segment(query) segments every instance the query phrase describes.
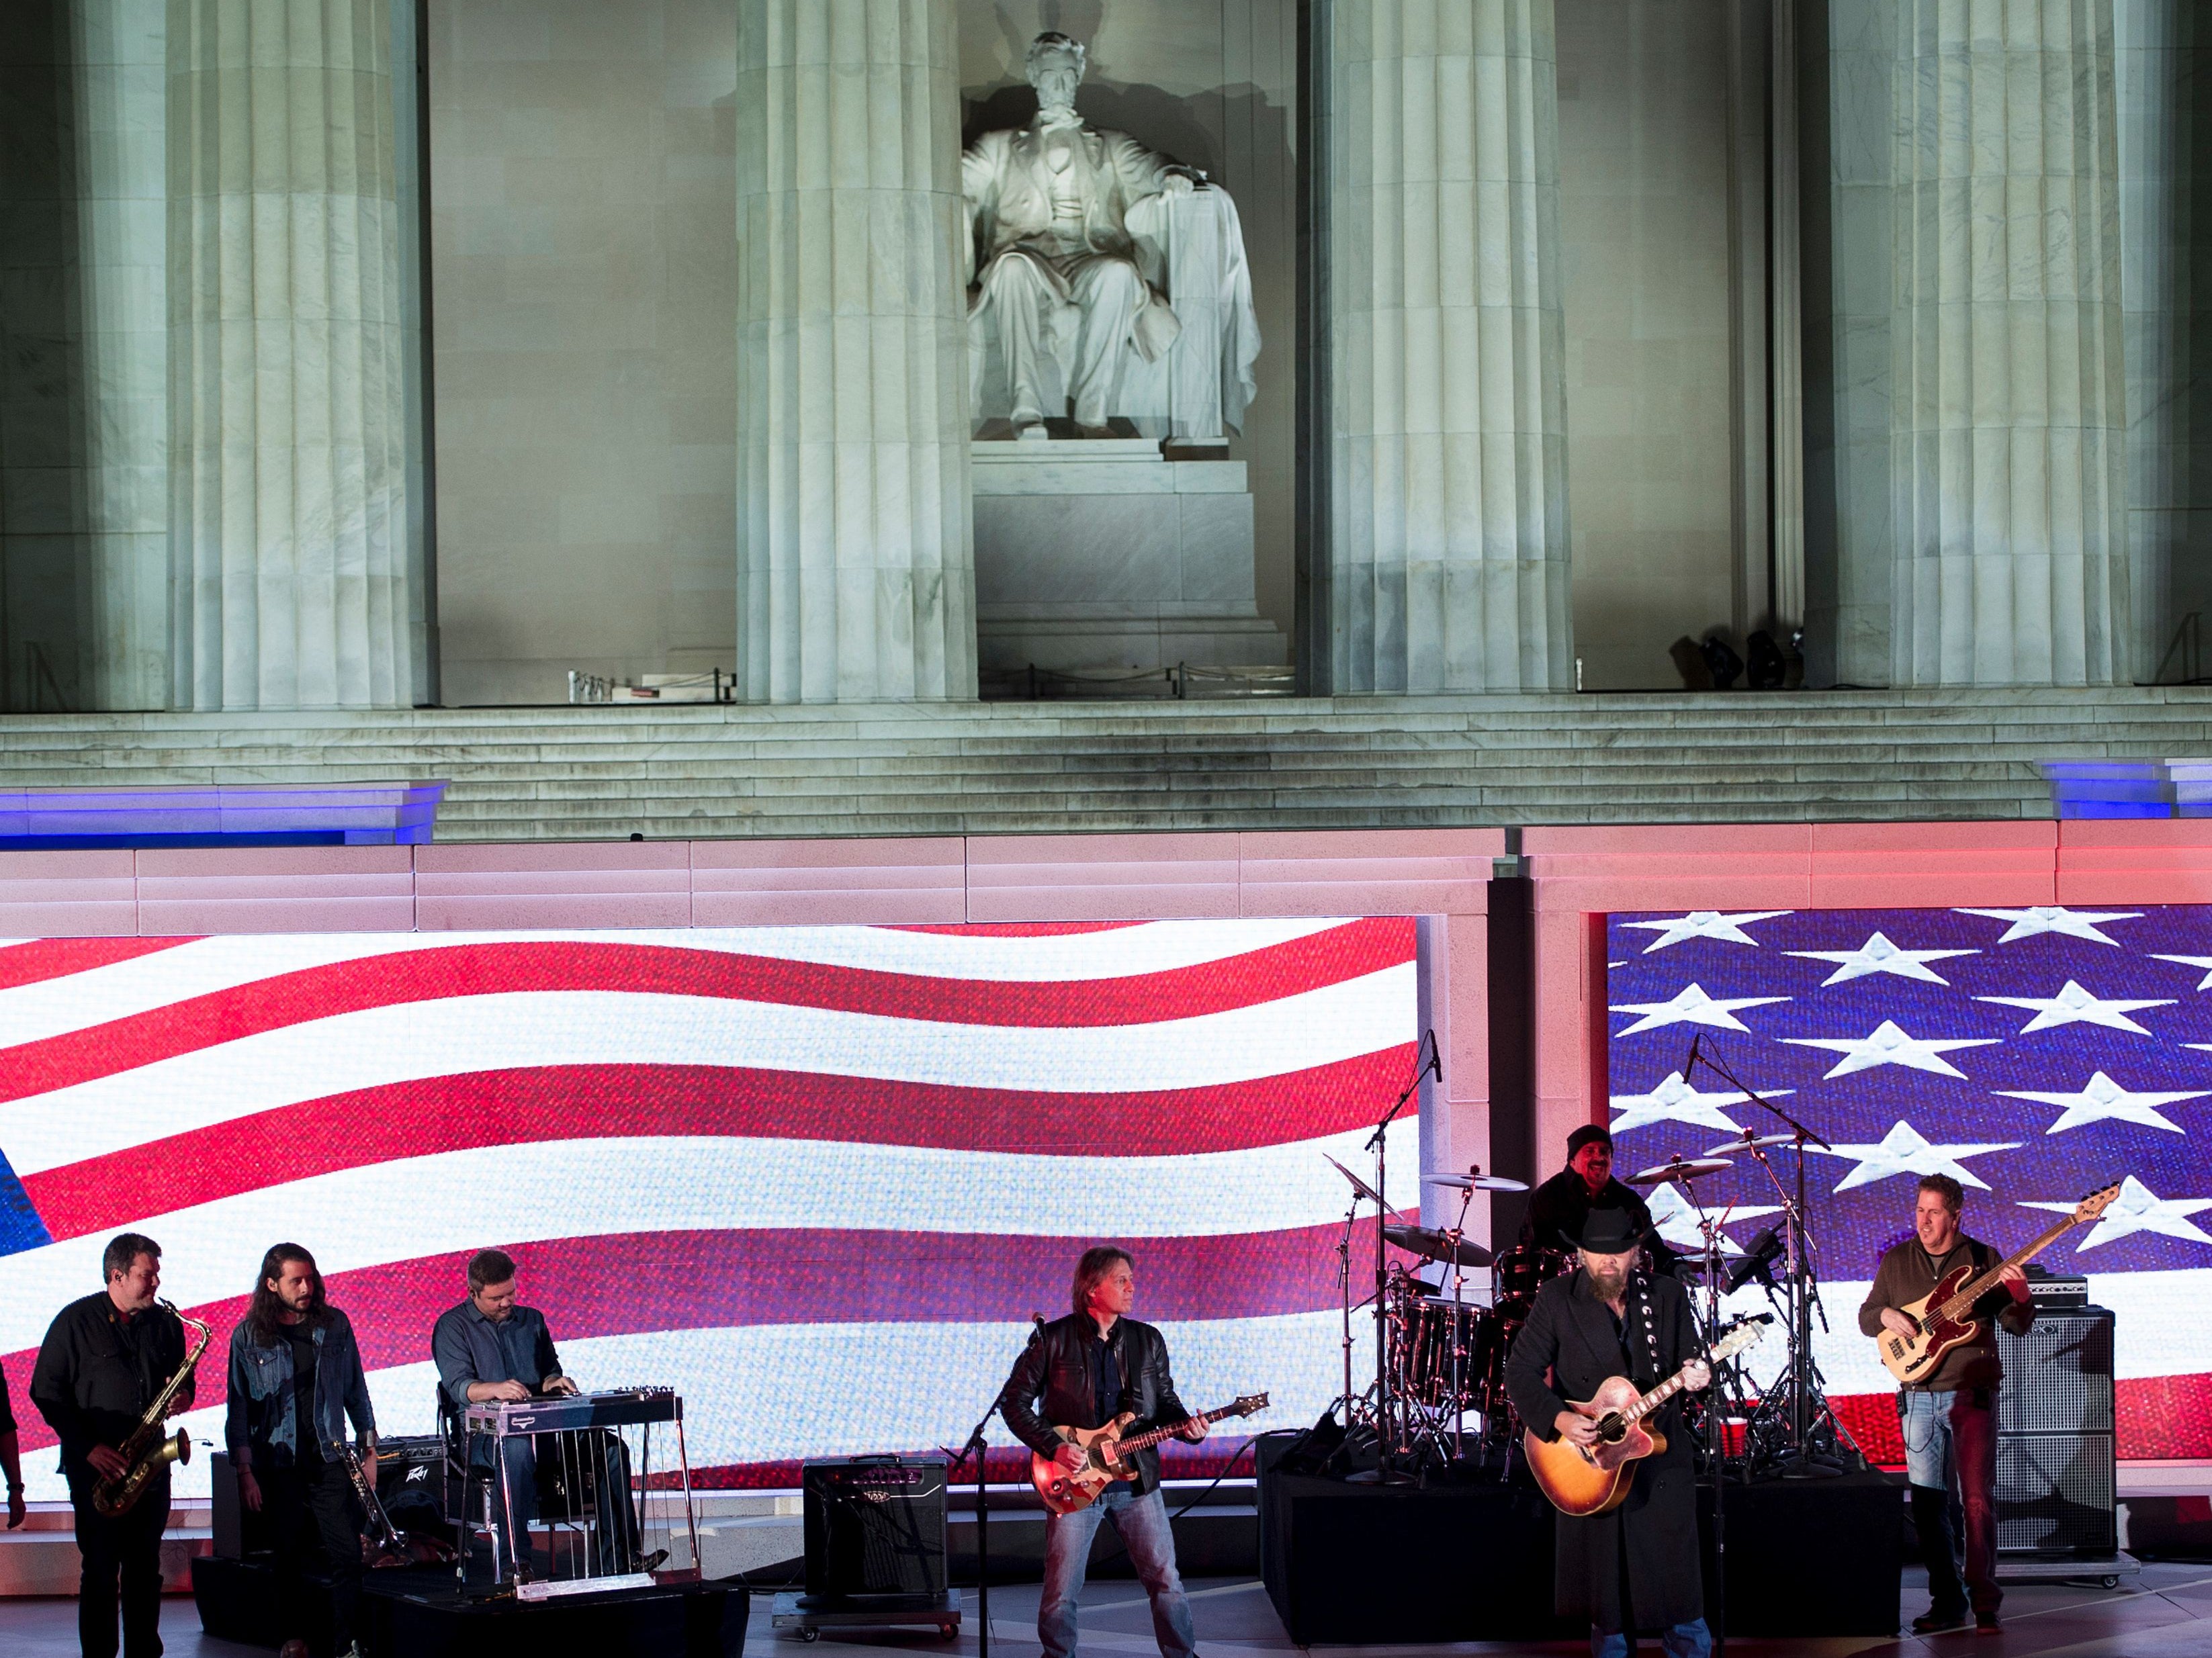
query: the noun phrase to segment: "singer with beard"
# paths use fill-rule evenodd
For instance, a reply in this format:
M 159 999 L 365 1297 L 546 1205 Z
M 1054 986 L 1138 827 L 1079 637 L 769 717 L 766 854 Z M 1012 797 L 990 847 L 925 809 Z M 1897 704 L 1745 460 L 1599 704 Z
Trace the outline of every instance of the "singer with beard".
M 1687 1363 L 1689 1388 L 1702 1389 L 1710 1381 L 1687 1294 L 1676 1280 L 1635 1270 L 1643 1230 L 1626 1210 L 1601 1207 L 1589 1210 L 1577 1230 L 1578 1270 L 1544 1284 L 1506 1363 L 1506 1386 L 1522 1419 L 1540 1439 L 1590 1442 L 1597 1436 L 1594 1424 L 1567 1408 L 1566 1400 L 1587 1400 L 1609 1377 L 1626 1376 L 1645 1392 Z M 1659 1630 L 1668 1658 L 1706 1658 L 1711 1643 L 1703 1613 L 1695 1473 L 1679 1393 L 1649 1419 L 1649 1427 L 1667 1437 L 1667 1449 L 1637 1463 L 1627 1499 L 1612 1512 L 1582 1518 L 1557 1515 L 1555 1600 L 1559 1615 L 1590 1625 L 1594 1658 L 1617 1658 L 1626 1651 L 1629 1630 Z

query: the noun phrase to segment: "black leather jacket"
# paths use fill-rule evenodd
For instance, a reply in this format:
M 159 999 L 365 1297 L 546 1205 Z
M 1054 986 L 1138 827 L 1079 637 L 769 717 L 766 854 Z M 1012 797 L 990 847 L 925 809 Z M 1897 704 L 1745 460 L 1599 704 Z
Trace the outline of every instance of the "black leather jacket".
M 1051 1430 L 1055 1425 L 1085 1428 L 1099 1426 L 1093 1388 L 1092 1354 L 1100 1339 L 1093 1319 L 1070 1315 L 1046 1325 L 1042 1339 L 1033 1337 L 1016 1363 L 1000 1399 L 1000 1412 L 1014 1434 L 1036 1453 L 1049 1456 L 1060 1442 Z M 1175 1390 L 1164 1339 L 1156 1327 L 1125 1317 L 1117 1320 L 1109 1335 L 1122 1385 L 1117 1412 L 1133 1412 L 1136 1419 L 1127 1430 L 1132 1435 L 1191 1417 Z M 1158 1450 L 1138 1452 L 1134 1494 L 1140 1497 L 1158 1488 Z

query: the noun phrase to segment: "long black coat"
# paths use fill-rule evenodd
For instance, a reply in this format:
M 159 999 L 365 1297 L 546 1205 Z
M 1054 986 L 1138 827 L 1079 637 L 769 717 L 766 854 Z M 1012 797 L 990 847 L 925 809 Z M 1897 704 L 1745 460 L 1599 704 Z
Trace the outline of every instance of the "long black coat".
M 1559 1612 L 1612 1632 L 1634 1625 L 1650 1631 L 1703 1616 L 1694 1465 L 1679 1394 L 1649 1419 L 1648 1425 L 1668 1437 L 1668 1448 L 1637 1465 L 1629 1497 L 1618 1509 L 1592 1518 L 1557 1517 L 1555 1600 Z M 1674 1279 L 1638 1274 L 1632 1278 L 1625 1331 L 1617 1333 L 1610 1309 L 1594 1293 L 1585 1270 L 1545 1284 L 1508 1358 L 1505 1380 L 1523 1422 L 1547 1442 L 1558 1437 L 1554 1419 L 1569 1400 L 1587 1400 L 1608 1377 L 1624 1376 L 1648 1390 L 1701 1351 L 1687 1295 Z M 1621 1605 L 1625 1543 L 1629 1606 Z

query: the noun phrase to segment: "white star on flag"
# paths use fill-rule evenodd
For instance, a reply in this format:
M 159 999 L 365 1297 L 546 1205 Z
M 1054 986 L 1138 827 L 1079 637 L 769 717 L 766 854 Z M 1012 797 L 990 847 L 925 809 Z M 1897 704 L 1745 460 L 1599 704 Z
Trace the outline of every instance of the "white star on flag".
M 1612 1005 L 1607 1011 L 1637 1013 L 1645 1016 L 1615 1035 L 1624 1036 L 1650 1029 L 1686 1022 L 1748 1034 L 1748 1028 L 1734 1017 L 1734 1010 L 1787 1001 L 1788 997 L 1756 997 L 1719 999 L 1711 998 L 1694 981 L 1666 1003 Z
M 1682 941 L 1701 938 L 1757 946 L 1758 941 L 1741 930 L 1745 925 L 1790 914 L 1784 911 L 1727 913 L 1694 910 L 1681 917 L 1665 920 L 1625 922 L 1624 926 L 1660 932 L 1642 953 L 1649 954 Z
M 2002 1096 L 2065 1108 L 2061 1116 L 2045 1131 L 2048 1135 L 2107 1119 L 2177 1133 L 2187 1132 L 2166 1119 L 2158 1108 L 2185 1100 L 2201 1097 L 2212 1090 L 2151 1092 L 2125 1090 L 2100 1069 L 2079 1091 L 2070 1093 L 1996 1090 Z
M 1918 1039 L 1911 1036 L 1893 1022 L 1886 1019 L 1864 1039 L 1780 1039 L 1785 1043 L 1832 1050 L 1845 1055 L 1822 1079 L 1826 1080 L 1882 1066 L 1898 1065 L 1966 1080 L 1966 1075 L 1940 1056 L 1948 1051 L 1996 1044 L 2002 1039 Z
M 2021 1029 L 2020 1035 L 2075 1023 L 2090 1023 L 2148 1036 L 2153 1034 L 2125 1016 L 2135 1010 L 2173 1005 L 2172 999 L 2100 999 L 2070 978 L 2057 995 L 2049 998 L 1978 996 L 1977 1000 L 2035 1010 L 2037 1014 Z
M 1741 1133 L 1741 1126 L 1729 1118 L 1720 1108 L 1747 1101 L 1749 1095 L 1738 1091 L 1702 1092 L 1687 1084 L 1680 1071 L 1673 1072 L 1650 1093 L 1611 1096 L 1609 1103 L 1619 1114 L 1613 1119 L 1610 1130 L 1615 1135 L 1666 1120 L 1714 1128 L 1730 1133 Z M 1775 1097 L 1795 1090 L 1776 1090 Z
M 2124 1178 L 2120 1193 L 2097 1220 L 2087 1235 L 2075 1248 L 2077 1254 L 2144 1230 L 2185 1241 L 2212 1244 L 2212 1238 L 2186 1218 L 2212 1207 L 2212 1198 L 2196 1199 L 2160 1199 L 2131 1175 Z M 2069 1213 L 2078 1206 L 2064 1202 L 2026 1202 L 2020 1206 L 2057 1213 Z
M 2206 969 L 2206 976 L 2194 987 L 2200 992 L 2212 988 L 2212 957 L 2154 954 L 2154 959 Z
M 1821 983 L 1823 987 L 1873 975 L 1887 974 L 1945 986 L 1949 982 L 1925 966 L 1927 962 L 1979 953 L 1979 950 L 1902 950 L 1877 929 L 1857 950 L 1838 951 L 1792 950 L 1786 955 L 1836 963 L 1836 970 Z
M 1706 1248 L 1698 1208 L 1669 1181 L 1652 1192 L 1649 1204 L 1656 1229 L 1663 1241 L 1692 1255 L 1702 1255 Z M 1724 1224 L 1779 1212 L 1779 1206 L 1715 1206 L 1711 1212 Z M 1743 1249 L 1723 1232 L 1721 1243 L 1723 1254 L 1742 1254 Z
M 2140 918 L 2142 912 L 2074 912 L 2063 907 L 2038 906 L 2022 909 L 1962 908 L 1956 912 L 2010 922 L 2009 929 L 1996 941 L 2001 944 L 2048 933 L 2073 937 L 2118 947 L 2118 942 L 2101 932 L 2099 924 L 2121 920 Z
M 1907 1123 L 1899 1120 L 1879 1144 L 1837 1145 L 1832 1149 L 1809 1145 L 1805 1149 L 1822 1155 L 1850 1159 L 1858 1165 L 1832 1189 L 1836 1193 L 1898 1175 L 1947 1174 L 1964 1185 L 1986 1190 L 1990 1188 L 1960 1161 L 1965 1157 L 2017 1148 L 2020 1143 L 1992 1143 L 1931 1145 Z

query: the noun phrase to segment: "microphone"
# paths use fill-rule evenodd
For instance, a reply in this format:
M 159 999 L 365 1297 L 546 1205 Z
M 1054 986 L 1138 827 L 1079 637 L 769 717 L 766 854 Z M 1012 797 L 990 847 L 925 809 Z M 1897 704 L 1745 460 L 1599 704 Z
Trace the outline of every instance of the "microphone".
M 1698 1059 L 1701 1040 L 1701 1032 L 1693 1032 L 1690 1050 L 1681 1074 L 1686 1082 L 1691 1078 Z
M 1041 1313 L 1032 1312 L 1031 1320 L 1034 1328 L 1033 1340 L 1041 1341 L 1046 1337 L 1046 1320 Z
M 1430 1058 L 1427 1068 L 1437 1082 L 1443 1081 L 1440 1049 L 1431 1028 L 1426 1034 L 1430 1049 Z

